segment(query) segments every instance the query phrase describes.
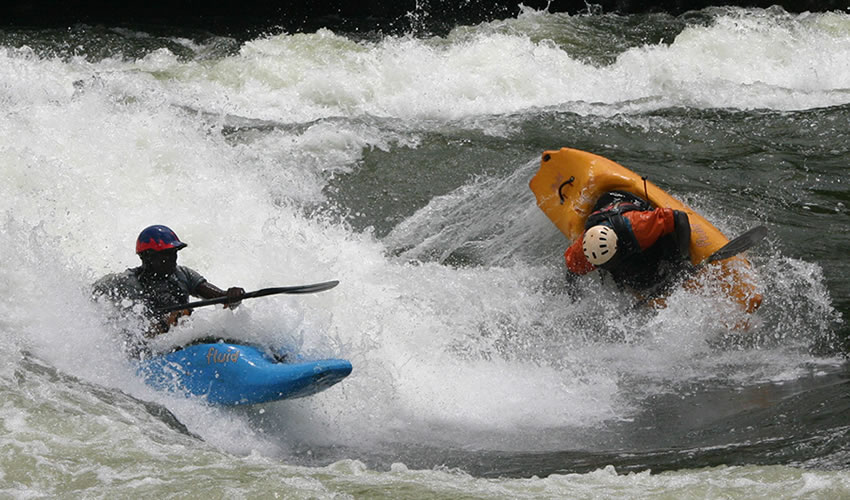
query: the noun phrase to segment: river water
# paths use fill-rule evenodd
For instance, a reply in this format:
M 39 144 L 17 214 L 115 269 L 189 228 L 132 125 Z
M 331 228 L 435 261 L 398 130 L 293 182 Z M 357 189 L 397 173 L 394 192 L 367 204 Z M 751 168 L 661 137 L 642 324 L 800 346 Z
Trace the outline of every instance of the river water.
M 248 39 L 87 26 L 58 30 L 0 30 L 0 329 L 0 497 L 170 496 L 326 498 L 834 498 L 850 496 L 850 367 L 845 360 L 850 304 L 850 191 L 845 173 L 850 155 L 850 14 L 726 8 L 670 15 L 551 14 L 527 9 L 516 17 L 432 34 L 271 33 Z M 769 237 L 749 253 L 765 302 L 744 331 L 727 328 L 742 315 L 713 289 L 674 292 L 664 310 L 632 310 L 632 298 L 590 275 L 574 297 L 564 291 L 562 253 L 568 243 L 537 207 L 528 185 L 544 151 L 567 146 L 603 155 L 644 175 L 697 210 L 731 238 L 758 224 L 768 226 Z M 267 287 L 340 280 L 339 287 L 321 294 L 256 298 L 236 310 L 201 309 L 171 334 L 175 338 L 213 334 L 299 348 L 306 356 L 349 358 L 355 370 L 344 382 L 314 397 L 245 408 L 222 408 L 148 389 L 121 355 L 117 329 L 89 298 L 89 285 L 101 275 L 137 265 L 133 241 L 142 227 L 166 223 L 188 244 L 179 259 L 220 286 Z

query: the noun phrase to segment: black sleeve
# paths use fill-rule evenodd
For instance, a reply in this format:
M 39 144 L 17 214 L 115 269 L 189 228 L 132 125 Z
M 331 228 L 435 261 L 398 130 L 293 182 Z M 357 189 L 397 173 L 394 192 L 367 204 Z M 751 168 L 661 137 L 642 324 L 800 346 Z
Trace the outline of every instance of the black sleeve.
M 691 229 L 688 217 L 686 213 L 682 211 L 674 210 L 674 236 L 677 242 L 680 255 L 683 259 L 690 259 L 690 247 Z

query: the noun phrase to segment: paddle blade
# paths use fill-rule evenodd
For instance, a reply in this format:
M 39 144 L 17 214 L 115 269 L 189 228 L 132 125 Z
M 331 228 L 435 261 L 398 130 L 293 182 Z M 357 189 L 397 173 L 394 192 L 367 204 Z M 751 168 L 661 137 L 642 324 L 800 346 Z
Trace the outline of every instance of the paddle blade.
M 749 249 L 763 239 L 767 233 L 767 228 L 763 226 L 757 226 L 734 239 L 708 257 L 707 262 L 713 262 L 729 258 Z
M 328 290 L 335 287 L 339 284 L 338 280 L 331 281 L 313 284 L 285 287 L 266 288 L 251 292 L 246 293 L 242 299 L 259 297 L 276 294 L 299 294 L 314 293 Z

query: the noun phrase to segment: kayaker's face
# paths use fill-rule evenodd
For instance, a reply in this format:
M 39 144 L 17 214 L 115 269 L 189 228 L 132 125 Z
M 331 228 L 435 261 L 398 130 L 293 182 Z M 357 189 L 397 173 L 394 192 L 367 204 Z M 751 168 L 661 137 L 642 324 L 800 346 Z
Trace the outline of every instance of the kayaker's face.
M 144 260 L 144 265 L 147 270 L 155 276 L 167 276 L 174 273 L 176 269 L 177 257 L 177 250 L 170 250 L 166 251 L 155 252 L 147 256 Z

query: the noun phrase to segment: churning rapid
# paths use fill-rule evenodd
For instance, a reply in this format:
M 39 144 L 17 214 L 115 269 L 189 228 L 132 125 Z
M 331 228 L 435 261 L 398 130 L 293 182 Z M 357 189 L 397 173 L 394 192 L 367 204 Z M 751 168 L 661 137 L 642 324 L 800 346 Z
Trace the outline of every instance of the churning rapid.
M 844 359 L 850 298 L 850 213 L 846 169 L 850 154 L 850 14 L 716 8 L 681 15 L 568 15 L 526 10 L 515 18 L 456 28 L 444 36 L 276 32 L 247 41 L 204 34 L 165 36 L 108 27 L 0 31 L 0 332 L 0 494 L 15 496 L 205 493 L 243 496 L 481 497 L 698 496 L 850 496 L 850 371 Z M 662 310 L 633 309 L 633 298 L 591 275 L 570 295 L 563 284 L 565 238 L 538 209 L 528 185 L 544 151 L 566 146 L 594 152 L 639 172 L 702 214 L 729 237 L 766 224 L 769 238 L 749 253 L 765 304 L 749 319 L 714 290 L 676 290 Z M 351 377 L 311 398 L 240 408 L 217 407 L 147 388 L 121 353 L 119 329 L 89 294 L 97 277 L 137 265 L 134 237 L 150 224 L 167 224 L 188 244 L 179 259 L 217 284 L 251 289 L 339 280 L 341 285 L 323 294 L 257 298 L 234 310 L 203 308 L 159 341 L 163 348 L 197 337 L 220 336 L 297 349 L 309 358 L 340 357 L 353 362 Z M 747 331 L 729 327 L 747 320 Z

